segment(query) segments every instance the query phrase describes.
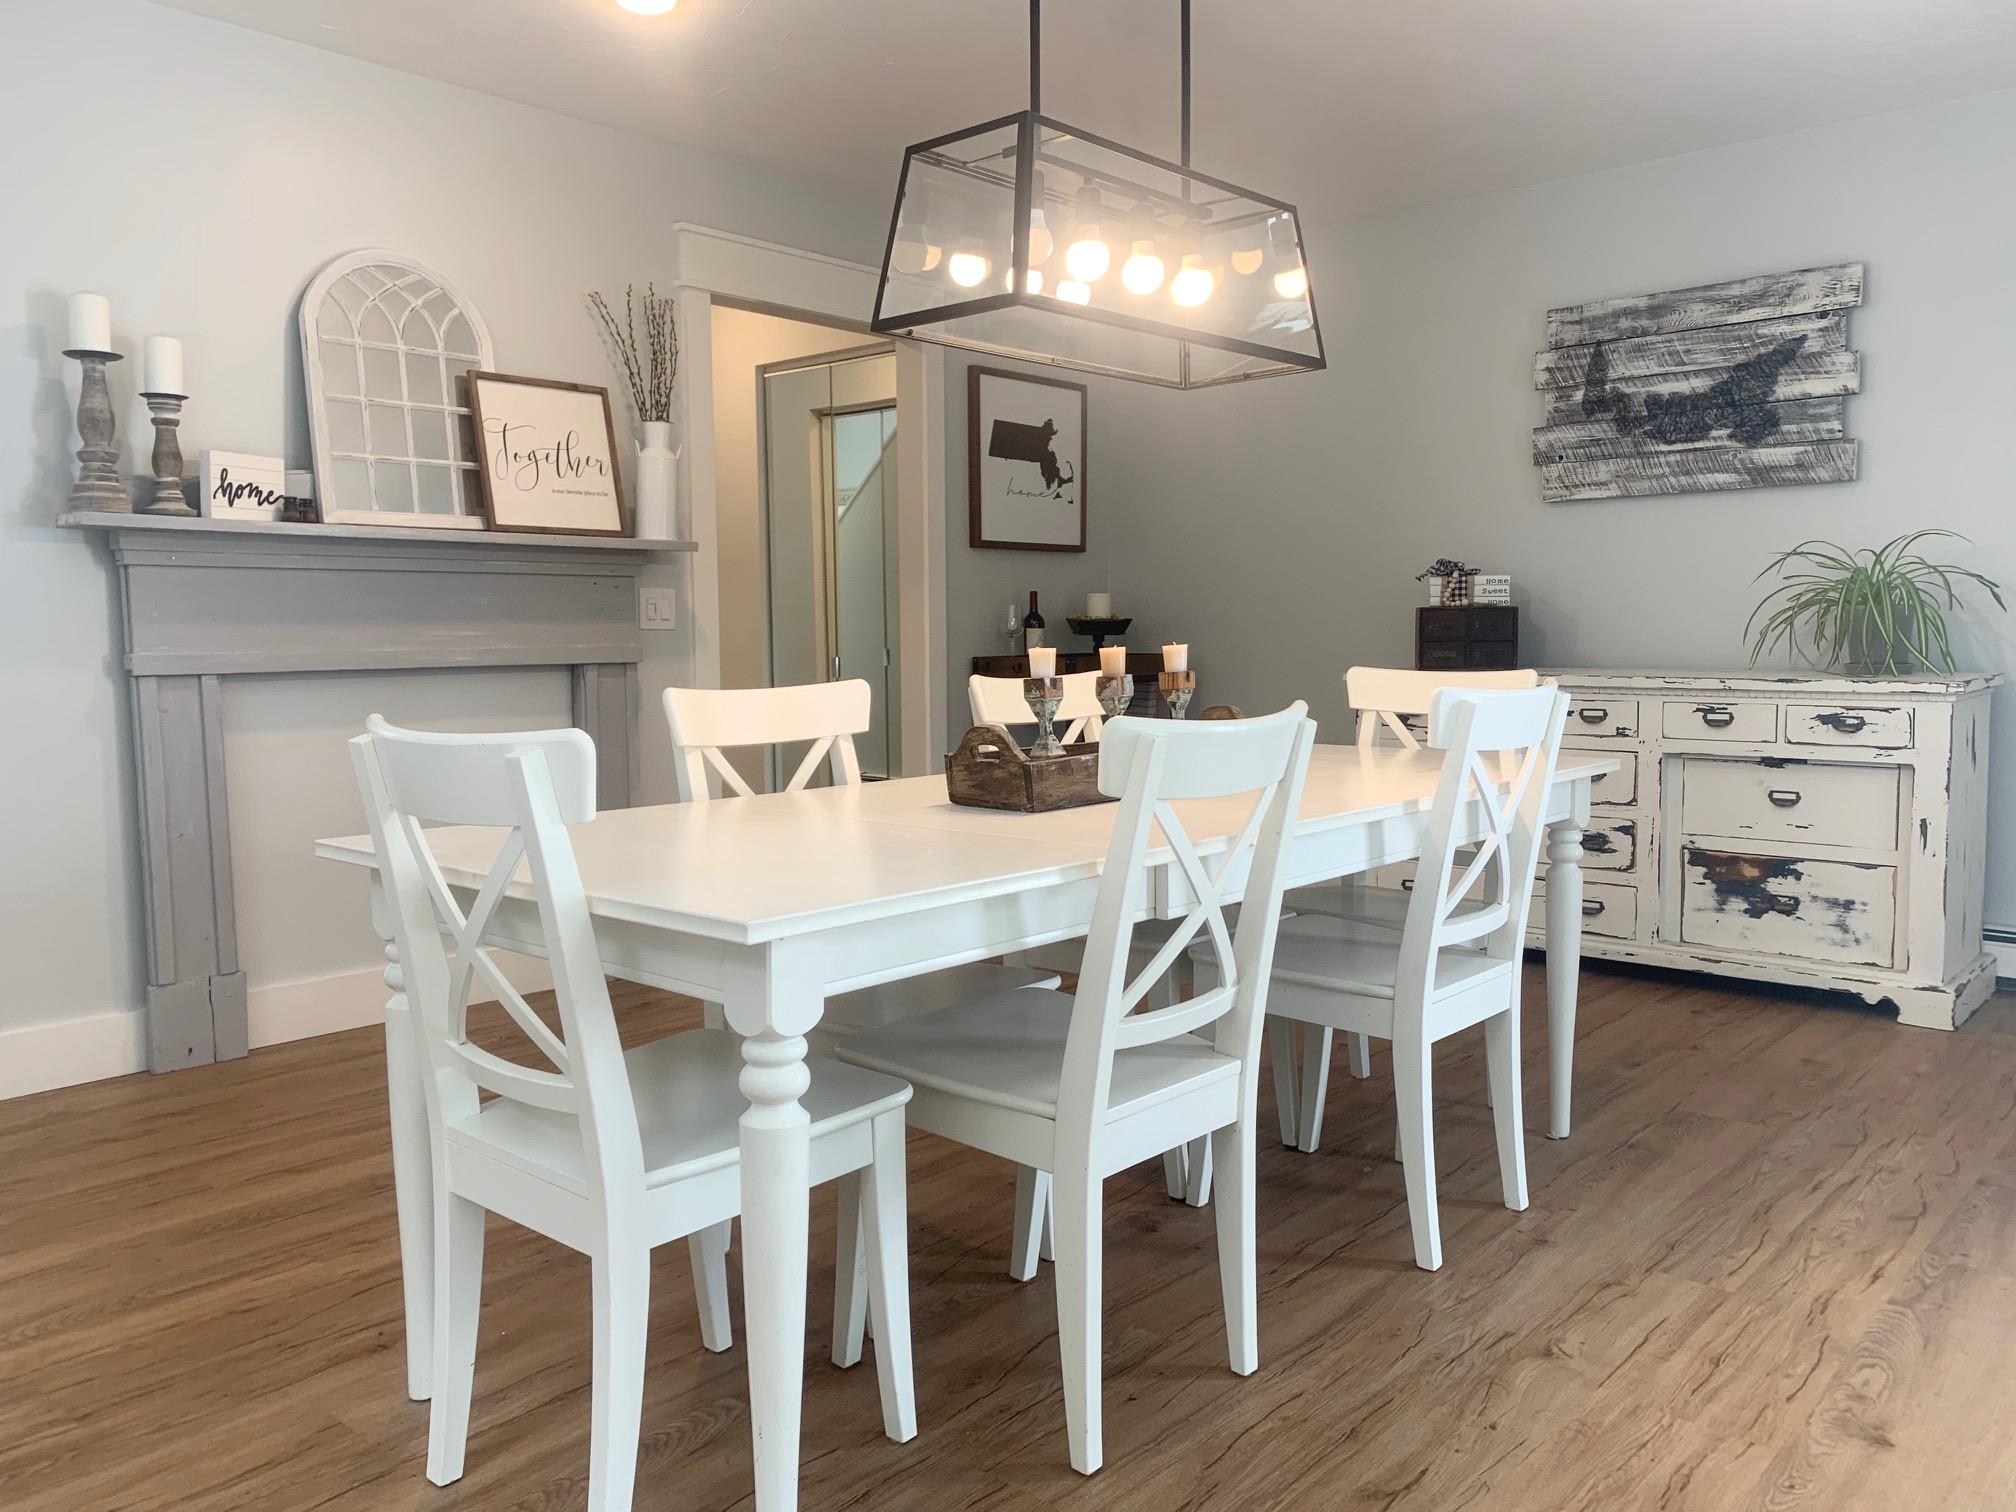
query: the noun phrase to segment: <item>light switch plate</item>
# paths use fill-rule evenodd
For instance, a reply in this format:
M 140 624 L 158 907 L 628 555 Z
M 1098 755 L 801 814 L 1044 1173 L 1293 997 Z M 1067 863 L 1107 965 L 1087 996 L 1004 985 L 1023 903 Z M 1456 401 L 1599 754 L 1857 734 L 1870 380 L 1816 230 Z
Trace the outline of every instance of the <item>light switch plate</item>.
M 677 628 L 677 590 L 641 590 L 639 602 L 639 625 L 644 630 L 672 630 Z

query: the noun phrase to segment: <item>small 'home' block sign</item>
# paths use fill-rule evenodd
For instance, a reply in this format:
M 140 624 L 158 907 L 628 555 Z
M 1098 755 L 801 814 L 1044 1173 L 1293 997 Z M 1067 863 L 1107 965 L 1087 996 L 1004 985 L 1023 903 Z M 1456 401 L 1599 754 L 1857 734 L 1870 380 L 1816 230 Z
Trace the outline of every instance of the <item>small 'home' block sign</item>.
M 1533 432 L 1533 456 L 1546 502 L 1852 480 L 1857 475 L 1857 443 L 1846 434 L 1846 396 L 1859 392 L 1859 355 L 1848 347 L 1847 311 L 1863 301 L 1864 265 L 1851 263 L 1549 310 L 1546 348 L 1535 356 L 1535 385 L 1545 401 L 1544 423 Z

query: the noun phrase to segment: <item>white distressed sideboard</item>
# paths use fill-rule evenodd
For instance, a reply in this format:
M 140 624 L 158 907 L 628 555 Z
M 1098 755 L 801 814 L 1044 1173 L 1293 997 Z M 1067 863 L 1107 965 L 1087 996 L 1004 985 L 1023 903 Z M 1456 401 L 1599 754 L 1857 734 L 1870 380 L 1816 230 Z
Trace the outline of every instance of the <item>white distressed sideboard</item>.
M 1895 1002 L 1903 1024 L 1954 1029 L 1993 991 L 1996 971 L 1983 943 L 1990 693 L 2000 676 L 1902 678 L 1570 670 L 1553 673 L 1573 698 L 1565 745 L 1620 756 L 1621 771 L 1597 783 L 1585 839 L 1584 954 L 1850 992 L 1874 1003 Z

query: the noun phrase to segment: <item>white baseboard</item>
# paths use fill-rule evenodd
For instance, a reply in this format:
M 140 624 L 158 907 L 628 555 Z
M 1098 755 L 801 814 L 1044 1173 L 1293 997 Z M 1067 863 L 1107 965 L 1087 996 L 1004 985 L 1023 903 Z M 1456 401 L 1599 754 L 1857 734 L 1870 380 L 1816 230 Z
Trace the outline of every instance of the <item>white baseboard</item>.
M 0 1030 L 0 1101 L 141 1071 L 148 1067 L 145 1013 L 135 1008 Z M 380 966 L 305 980 L 251 987 L 247 995 L 251 1049 L 382 1023 L 387 992 Z M 501 951 L 494 953 L 507 978 L 520 992 L 546 991 L 552 984 L 546 962 Z
M 148 1063 L 145 1012 L 136 1010 L 106 1012 L 0 1030 L 0 1100 L 138 1072 Z
M 1995 958 L 1997 981 L 2004 983 L 2016 983 L 2016 929 L 1992 927 L 1986 932 L 1984 943 L 1987 952 Z

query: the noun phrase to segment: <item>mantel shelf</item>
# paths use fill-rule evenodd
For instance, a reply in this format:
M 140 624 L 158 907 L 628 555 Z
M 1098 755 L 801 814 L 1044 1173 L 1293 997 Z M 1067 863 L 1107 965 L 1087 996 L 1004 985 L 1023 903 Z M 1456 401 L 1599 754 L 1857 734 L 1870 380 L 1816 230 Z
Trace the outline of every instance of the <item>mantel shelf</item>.
M 192 534 L 255 534 L 260 536 L 398 542 L 477 549 L 486 546 L 502 546 L 660 553 L 689 553 L 698 550 L 694 541 L 416 527 L 270 522 L 99 511 L 71 511 L 58 516 L 57 525 L 68 528 L 108 530 L 136 530 Z

